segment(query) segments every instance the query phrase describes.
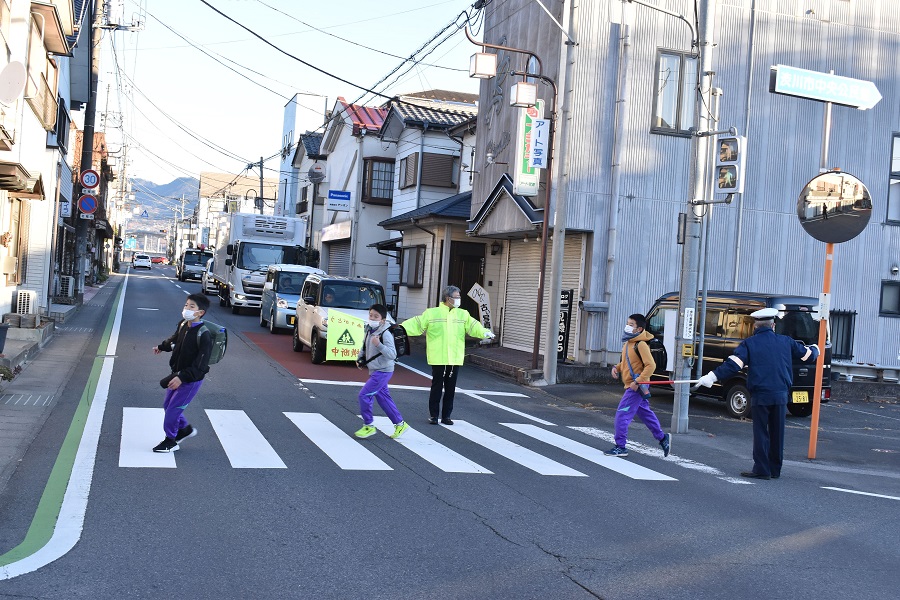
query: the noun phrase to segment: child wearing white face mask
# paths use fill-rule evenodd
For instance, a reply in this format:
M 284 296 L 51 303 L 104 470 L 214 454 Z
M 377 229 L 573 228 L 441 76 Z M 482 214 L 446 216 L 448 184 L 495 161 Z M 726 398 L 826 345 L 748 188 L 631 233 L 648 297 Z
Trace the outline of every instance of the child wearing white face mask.
M 365 425 L 353 434 L 358 438 L 368 438 L 378 431 L 372 424 L 374 420 L 372 409 L 374 398 L 393 424 L 395 428 L 391 438 L 398 438 L 409 428 L 396 406 L 389 392 L 388 383 L 393 374 L 397 353 L 394 339 L 386 322 L 387 310 L 384 305 L 376 304 L 370 308 L 364 343 L 357 359 L 357 368 L 365 366 L 369 369 L 369 378 L 358 395 L 360 411 Z
M 182 313 L 182 318 L 174 334 L 152 349 L 155 355 L 161 352 L 173 352 L 170 361 L 171 374 L 159 382 L 166 391 L 164 406 L 165 412 L 164 423 L 165 439 L 152 450 L 163 454 L 181 449 L 178 443 L 187 438 L 197 436 L 197 430 L 189 424 L 183 413 L 185 409 L 199 391 L 203 378 L 209 370 L 209 361 L 213 343 L 211 335 L 204 329 L 198 329 L 210 303 L 206 295 L 192 294 L 187 297 Z

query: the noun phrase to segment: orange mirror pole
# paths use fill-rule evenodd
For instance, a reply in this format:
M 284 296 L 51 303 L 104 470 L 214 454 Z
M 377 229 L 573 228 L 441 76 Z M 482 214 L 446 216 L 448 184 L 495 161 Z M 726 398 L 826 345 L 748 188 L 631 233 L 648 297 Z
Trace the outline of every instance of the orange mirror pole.
M 819 354 L 816 361 L 815 378 L 815 384 L 812 402 L 813 402 L 808 453 L 808 459 L 816 459 L 816 451 L 819 419 L 820 403 L 822 392 L 822 381 L 826 346 L 827 314 L 820 314 L 818 342 Z M 827 243 L 824 271 L 823 286 L 823 294 L 830 294 L 834 248 L 834 243 Z

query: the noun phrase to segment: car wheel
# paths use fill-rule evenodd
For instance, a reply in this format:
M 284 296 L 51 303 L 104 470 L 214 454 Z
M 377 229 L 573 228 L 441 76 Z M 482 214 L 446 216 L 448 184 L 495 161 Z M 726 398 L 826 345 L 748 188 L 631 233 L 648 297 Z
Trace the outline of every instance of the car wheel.
M 227 302 L 225 298 L 223 298 L 220 294 L 219 299 L 219 303 L 220 307 L 225 307 L 227 306 Z
M 809 417 L 812 413 L 812 403 L 807 403 L 805 404 L 788 404 L 787 408 L 791 415 L 797 417 Z
M 236 314 L 234 315 L 240 314 L 241 308 L 242 307 L 232 305 L 231 308 L 231 309 L 232 314 Z
M 750 396 L 746 387 L 742 384 L 733 384 L 728 390 L 725 397 L 728 411 L 732 416 L 739 418 L 750 417 Z
M 292 347 L 294 352 L 302 352 L 304 344 L 299 340 L 299 331 L 298 327 L 295 322 L 295 326 L 293 327 L 292 342 Z
M 317 330 L 313 329 L 312 331 L 310 340 L 311 344 L 311 362 L 314 364 L 320 364 L 326 361 L 326 346 L 325 341 L 320 338 Z
M 261 310 L 260 309 L 259 322 L 260 327 L 266 327 L 267 323 L 263 316 L 263 311 Z
M 270 334 L 277 334 L 278 331 L 275 325 L 276 316 L 273 310 L 270 311 L 268 322 L 268 326 Z

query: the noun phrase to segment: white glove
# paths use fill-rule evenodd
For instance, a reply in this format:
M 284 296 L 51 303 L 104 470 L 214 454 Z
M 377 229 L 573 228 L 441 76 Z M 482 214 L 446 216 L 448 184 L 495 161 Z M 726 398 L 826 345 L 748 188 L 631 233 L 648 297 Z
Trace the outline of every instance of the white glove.
M 717 376 L 711 371 L 700 378 L 697 385 L 705 387 L 711 388 L 713 384 L 717 381 Z
M 494 333 L 490 331 L 487 331 L 485 334 L 484 339 L 493 339 L 496 337 Z

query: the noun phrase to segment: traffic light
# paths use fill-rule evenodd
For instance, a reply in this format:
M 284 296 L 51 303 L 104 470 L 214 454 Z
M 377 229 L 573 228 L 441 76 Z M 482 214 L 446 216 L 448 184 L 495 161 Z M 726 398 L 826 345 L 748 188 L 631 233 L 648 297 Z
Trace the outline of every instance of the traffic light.
M 159 232 L 165 234 L 167 233 L 167 229 L 160 229 Z
M 715 189 L 717 193 L 743 193 L 744 189 L 745 156 L 746 146 L 746 138 L 742 136 L 728 136 L 717 139 L 715 169 L 714 173 L 715 179 Z

